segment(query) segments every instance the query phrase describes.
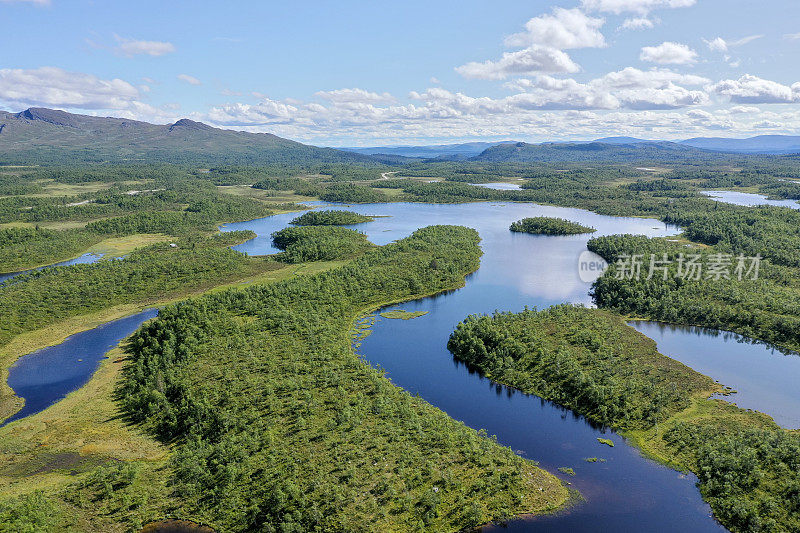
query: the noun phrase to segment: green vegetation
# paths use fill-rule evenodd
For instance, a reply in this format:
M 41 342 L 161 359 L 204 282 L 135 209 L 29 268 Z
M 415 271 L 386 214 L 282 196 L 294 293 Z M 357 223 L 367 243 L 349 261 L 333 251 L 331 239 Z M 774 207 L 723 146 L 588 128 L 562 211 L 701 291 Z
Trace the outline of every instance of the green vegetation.
M 0 229 L 0 272 L 13 272 L 50 264 L 76 257 L 107 238 L 143 234 L 160 234 L 174 236 L 185 236 L 201 233 L 209 234 L 215 232 L 218 224 L 262 217 L 273 213 L 271 206 L 253 199 L 221 194 L 209 182 L 197 182 L 190 179 L 174 180 L 170 178 L 159 190 L 131 195 L 124 192 L 106 190 L 88 194 L 88 198 L 62 197 L 45 198 L 13 197 L 0 199 L 0 222 L 80 221 L 77 228 L 56 230 L 39 227 L 9 227 Z M 121 170 L 121 177 L 128 177 Z
M 29 273 L 15 279 L 13 283 L 0 286 L 0 306 L 3 310 L 3 319 L 0 323 L 0 346 L 22 332 L 41 328 L 58 320 L 75 316 L 114 305 L 144 300 L 159 295 L 174 293 L 244 277 L 282 266 L 266 259 L 248 257 L 227 247 L 253 237 L 252 232 L 231 232 L 215 237 L 188 238 L 177 240 L 175 248 L 166 243 L 159 243 L 131 252 L 124 260 L 100 262 L 96 264 L 53 268 Z
M 601 424 L 617 427 L 648 427 L 687 407 L 692 396 L 715 391 L 718 387 L 710 379 L 690 371 L 684 365 L 658 354 L 653 341 L 624 325 L 618 317 L 608 312 L 564 305 L 542 310 L 526 310 L 518 314 L 498 313 L 492 316 L 470 316 L 456 328 L 447 345 L 455 356 L 495 380 L 551 400 L 576 411 Z
M 726 330 L 795 350 L 800 348 L 800 274 L 796 268 L 774 264 L 783 257 L 781 247 L 772 252 L 772 246 L 781 244 L 777 238 L 764 241 L 762 255 L 775 256 L 775 263 L 765 260 L 760 262 L 757 279 L 751 279 L 755 271 L 750 271 L 753 261 L 732 256 L 718 255 L 739 251 L 719 243 L 712 248 L 687 247 L 682 244 L 663 239 L 649 239 L 641 236 L 620 235 L 596 238 L 589 241 L 588 247 L 610 263 L 609 270 L 593 285 L 592 294 L 597 305 L 624 313 L 667 322 L 703 326 Z M 631 275 L 630 261 L 624 259 L 623 254 L 642 256 L 641 275 Z M 697 256 L 695 262 L 704 265 L 698 279 L 687 275 L 689 255 Z M 658 270 L 650 277 L 649 268 L 652 253 L 658 261 L 666 261 L 667 271 Z M 714 275 L 709 265 L 726 263 L 729 271 L 728 278 Z M 738 240 L 730 240 L 730 247 L 745 243 L 744 249 L 756 244 Z M 736 270 L 741 267 L 742 280 Z M 784 233 L 785 238 L 792 238 L 791 234 Z M 683 253 L 683 267 L 679 262 Z
M 367 239 L 366 235 L 351 229 L 332 226 L 302 226 L 298 227 L 289 227 L 272 234 L 273 243 L 275 247 L 284 251 L 277 255 L 276 259 L 288 263 L 297 263 L 313 261 L 326 261 L 353 257 L 373 246 Z
M 349 211 L 339 210 L 316 210 L 307 212 L 291 221 L 291 224 L 301 226 L 349 225 L 353 225 L 372 221 L 374 218 Z
M 381 317 L 389 319 L 395 319 L 408 320 L 420 317 L 428 314 L 428 311 L 417 311 L 413 312 L 402 310 L 391 310 L 380 313 Z
M 187 513 L 225 531 L 268 530 L 272 528 L 370 530 L 457 530 L 523 511 L 542 512 L 564 503 L 568 495 L 553 477 L 424 402 L 400 390 L 353 354 L 348 333 L 355 317 L 386 302 L 410 299 L 463 284 L 464 274 L 477 269 L 480 252 L 477 233 L 466 228 L 439 226 L 422 229 L 400 242 L 370 251 L 349 265 L 330 272 L 271 285 L 218 293 L 163 309 L 159 317 L 137 332 L 129 346 L 131 358 L 121 395 L 125 412 L 160 438 L 176 444 L 169 483 Z
M 320 190 L 308 190 L 307 192 L 313 195 L 318 195 L 320 199 L 330 202 L 349 203 L 374 203 L 387 201 L 387 196 L 376 190 L 368 187 L 351 184 L 335 184 Z
M 510 231 L 517 232 L 523 232 L 532 234 L 553 235 L 568 235 L 589 233 L 596 232 L 595 228 L 583 226 L 583 225 L 560 218 L 548 217 L 529 217 L 511 224 Z
M 768 417 L 707 397 L 722 387 L 687 367 L 656 352 L 654 342 L 625 324 L 623 319 L 606 311 L 560 305 L 543 311 L 527 310 L 519 314 L 499 313 L 491 317 L 470 317 L 459 325 L 447 345 L 455 355 L 499 381 L 565 405 L 590 418 L 622 431 L 649 454 L 679 469 L 689 469 L 698 475 L 700 491 L 722 524 L 735 532 L 797 531 L 800 527 L 797 498 L 800 481 L 800 434 L 781 429 Z M 597 438 L 600 444 L 615 446 L 610 439 Z
M 571 476 L 575 476 L 576 474 L 573 468 L 567 467 L 561 467 L 557 469 L 560 472 Z

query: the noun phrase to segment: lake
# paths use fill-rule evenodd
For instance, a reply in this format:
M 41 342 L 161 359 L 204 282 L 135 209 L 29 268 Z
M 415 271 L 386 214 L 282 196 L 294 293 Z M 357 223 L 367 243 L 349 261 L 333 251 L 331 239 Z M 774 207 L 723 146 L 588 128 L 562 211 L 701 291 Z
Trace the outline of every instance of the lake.
M 794 200 L 770 200 L 765 196 L 760 194 L 731 191 L 701 191 L 701 193 L 716 201 L 744 206 L 760 206 L 765 205 L 781 207 L 787 207 L 800 210 L 800 203 Z
M 489 189 L 500 190 L 521 190 L 521 185 L 519 184 L 509 183 L 498 182 L 494 183 L 474 183 L 470 185 L 472 185 Z
M 9 369 L 8 383 L 17 395 L 26 401 L 22 409 L 4 421 L 0 426 L 39 412 L 62 399 L 69 393 L 83 386 L 92 376 L 107 353 L 139 328 L 141 324 L 157 315 L 157 310 L 151 309 L 139 313 L 103 324 L 95 328 L 72 335 L 59 344 L 38 350 L 19 358 Z
M 749 339 L 736 334 L 712 329 L 688 326 L 678 326 L 646 321 L 636 321 L 629 323 L 636 329 L 656 341 L 659 352 L 683 363 L 701 373 L 709 376 L 738 391 L 725 399 L 743 408 L 751 409 L 768 414 L 780 425 L 789 429 L 800 429 L 800 389 L 797 385 L 797 378 L 800 374 L 800 355 L 793 353 L 784 353 L 772 346 L 753 342 Z
M 692 478 L 643 458 L 637 450 L 625 444 L 622 438 L 554 404 L 492 382 L 453 359 L 445 344 L 454 327 L 469 314 L 501 310 L 520 311 L 526 306 L 544 307 L 565 302 L 590 304 L 589 283 L 580 279 L 577 263 L 591 235 L 541 236 L 509 232 L 509 225 L 518 219 L 534 216 L 559 217 L 597 228 L 596 236 L 620 233 L 642 234 L 652 237 L 674 235 L 679 230 L 652 219 L 607 217 L 581 210 L 520 203 L 476 203 L 453 205 L 398 203 L 347 206 L 353 211 L 387 217 L 353 227 L 379 245 L 407 236 L 419 227 L 436 224 L 456 224 L 477 228 L 482 238 L 481 269 L 468 277 L 465 288 L 387 308 L 429 312 L 425 316 L 410 320 L 393 320 L 378 316 L 370 335 L 362 341 L 359 352 L 368 363 L 386 369 L 388 377 L 397 385 L 422 398 L 475 429 L 484 428 L 506 445 L 572 484 L 588 500 L 562 515 L 512 521 L 504 531 L 725 531 L 711 516 L 710 508 L 702 500 Z M 251 229 L 260 236 L 235 248 L 251 254 L 275 253 L 267 236 L 289 222 L 295 215 L 282 216 L 226 226 L 225 230 Z M 556 472 L 561 466 L 575 469 L 575 478 Z M 617 444 L 613 449 L 598 442 L 597 437 L 609 438 Z M 590 457 L 604 458 L 606 462 L 586 463 Z

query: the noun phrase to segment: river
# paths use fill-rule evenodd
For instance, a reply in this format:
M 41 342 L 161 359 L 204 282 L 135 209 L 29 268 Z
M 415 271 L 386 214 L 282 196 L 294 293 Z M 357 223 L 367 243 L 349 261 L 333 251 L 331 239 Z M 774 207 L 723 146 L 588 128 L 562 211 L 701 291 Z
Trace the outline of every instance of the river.
M 28 270 L 8 273 L 0 273 L 0 284 L 23 274 L 50 268 L 62 266 L 68 266 L 80 264 L 88 264 L 98 262 L 103 256 L 103 254 L 95 253 L 86 253 L 76 258 Z

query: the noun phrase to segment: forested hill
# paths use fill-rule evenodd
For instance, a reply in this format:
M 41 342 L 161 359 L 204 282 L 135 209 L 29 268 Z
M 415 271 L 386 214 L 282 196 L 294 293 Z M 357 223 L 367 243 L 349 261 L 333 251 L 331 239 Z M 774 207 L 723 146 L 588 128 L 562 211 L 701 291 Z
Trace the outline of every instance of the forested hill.
M 89 116 L 42 108 L 31 108 L 19 113 L 0 112 L 0 164 L 51 164 L 105 162 L 154 162 L 212 164 L 261 164 L 356 163 L 373 161 L 369 156 L 332 149 L 306 145 L 269 134 L 241 132 L 216 128 L 202 123 L 184 119 L 168 125 L 157 125 L 139 121 L 118 118 Z
M 616 144 L 601 142 L 579 143 L 554 143 L 534 144 L 520 143 L 496 145 L 473 157 L 472 161 L 495 162 L 608 162 L 655 162 L 716 161 L 724 158 L 728 160 L 746 156 L 719 153 L 685 146 L 669 142 L 646 142 L 626 144 Z

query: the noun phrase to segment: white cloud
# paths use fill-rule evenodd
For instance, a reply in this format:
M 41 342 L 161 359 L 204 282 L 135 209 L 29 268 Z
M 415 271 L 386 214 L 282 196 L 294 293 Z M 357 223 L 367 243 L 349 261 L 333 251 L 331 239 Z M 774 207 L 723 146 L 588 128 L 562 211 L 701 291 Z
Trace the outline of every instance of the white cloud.
M 745 106 L 742 105 L 738 106 L 733 106 L 729 111 L 734 114 L 743 114 L 758 113 L 761 111 L 758 107 L 750 106 Z
M 720 52 L 726 52 L 730 49 L 744 45 L 761 38 L 765 35 L 750 35 L 737 40 L 726 40 L 720 37 L 718 37 L 712 40 L 704 40 L 710 50 Z
M 599 30 L 604 25 L 604 19 L 590 17 L 578 9 L 567 9 L 556 7 L 551 14 L 542 15 L 531 19 L 526 23 L 524 32 L 513 34 L 505 39 L 506 47 L 519 48 L 535 45 L 545 46 L 559 50 L 581 48 L 596 48 L 606 46 L 605 38 Z
M 509 77 L 529 75 L 537 73 L 573 73 L 581 70 L 565 52 L 549 47 L 533 45 L 531 47 L 517 51 L 504 53 L 501 59 L 496 61 L 488 60 L 484 62 L 471 62 L 454 69 L 465 78 L 478 79 L 491 79 L 496 80 L 505 79 Z
M 0 100 L 15 106 L 27 106 L 36 105 L 88 109 L 127 109 L 140 97 L 140 92 L 135 86 L 121 79 L 104 80 L 89 74 L 70 72 L 54 67 L 41 67 L 36 69 L 0 69 Z
M 643 47 L 639 58 L 643 61 L 661 64 L 689 64 L 695 62 L 697 57 L 697 53 L 686 45 L 667 41 L 657 46 Z
M 534 96 L 536 102 L 543 108 L 554 109 L 672 109 L 706 104 L 709 100 L 707 93 L 702 90 L 689 90 L 682 85 L 695 86 L 708 84 L 710 80 L 699 76 L 679 74 L 665 69 L 656 69 L 645 71 L 629 67 L 620 71 L 612 72 L 583 84 L 571 79 L 559 79 L 546 76 L 539 76 L 534 79 L 522 79 L 507 83 L 506 87 L 513 90 L 523 91 Z
M 745 104 L 790 103 L 800 101 L 800 83 L 796 83 L 790 87 L 770 80 L 766 80 L 750 74 L 745 74 L 737 80 L 724 80 L 709 86 L 708 90 L 729 97 L 731 102 Z
M 187 74 L 179 74 L 176 78 L 187 83 L 191 85 L 198 86 L 202 84 L 202 82 L 198 79 L 197 78 Z
M 697 0 L 582 0 L 581 3 L 584 8 L 591 11 L 597 11 L 618 14 L 629 12 L 644 15 L 655 9 L 664 8 L 677 8 L 693 6 Z
M 650 29 L 654 27 L 655 25 L 654 21 L 646 17 L 633 17 L 631 18 L 627 18 L 620 27 L 620 29 L 631 30 L 639 30 Z
M 784 35 L 784 39 L 791 40 L 800 40 L 800 33 L 794 33 L 792 34 L 786 34 Z
M 616 134 L 650 138 L 683 138 L 708 135 L 721 130 L 744 136 L 759 131 L 755 125 L 766 120 L 781 123 L 789 131 L 800 128 L 800 112 L 734 114 L 719 110 L 708 110 L 694 106 L 686 110 L 657 105 L 677 102 L 686 88 L 674 89 L 682 81 L 697 84 L 701 79 L 695 75 L 681 81 L 682 74 L 660 69 L 648 71 L 625 69 L 585 83 L 545 76 L 529 80 L 516 80 L 508 84 L 527 85 L 524 92 L 501 98 L 477 97 L 437 88 L 411 93 L 412 103 L 383 105 L 361 104 L 356 106 L 264 100 L 256 104 L 231 103 L 216 107 L 208 113 L 188 116 L 220 126 L 257 132 L 267 132 L 307 142 L 330 145 L 369 145 L 488 139 L 560 140 L 597 138 L 612 131 Z M 648 109 L 626 109 L 629 103 L 635 106 L 648 96 L 656 95 Z M 614 103 L 609 96 L 619 101 L 619 108 L 610 108 Z M 670 100 L 669 93 L 677 97 Z
M 128 57 L 132 57 L 138 55 L 161 56 L 170 53 L 175 52 L 176 48 L 171 42 L 154 41 L 134 40 L 115 36 L 119 44 L 116 49 L 120 54 Z
M 712 40 L 704 40 L 706 43 L 709 49 L 713 51 L 724 52 L 728 50 L 728 44 L 725 40 L 720 37 L 718 37 Z
M 348 88 L 329 91 L 319 91 L 314 95 L 334 103 L 390 103 L 396 100 L 392 95 L 386 92 L 380 94 L 374 92 L 370 92 L 363 89 L 356 88 L 346 89 Z

